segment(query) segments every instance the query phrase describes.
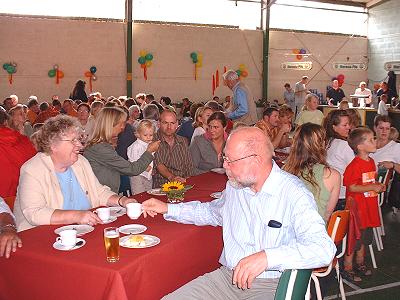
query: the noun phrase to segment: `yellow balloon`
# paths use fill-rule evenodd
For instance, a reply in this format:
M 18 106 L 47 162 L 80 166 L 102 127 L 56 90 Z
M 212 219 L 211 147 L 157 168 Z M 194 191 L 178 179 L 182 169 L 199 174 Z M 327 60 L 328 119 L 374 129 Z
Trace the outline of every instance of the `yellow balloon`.
M 151 67 L 152 63 L 152 61 L 146 61 L 146 65 L 147 67 Z
M 199 60 L 196 64 L 197 67 L 202 67 L 202 62 Z
M 145 50 L 141 50 L 139 53 L 140 56 L 143 57 L 147 54 L 147 51 Z
M 198 61 L 202 61 L 203 57 L 203 54 L 202 53 L 198 53 L 197 58 L 198 56 Z
M 239 70 L 242 71 L 246 69 L 246 66 L 244 64 L 240 64 L 239 66 Z

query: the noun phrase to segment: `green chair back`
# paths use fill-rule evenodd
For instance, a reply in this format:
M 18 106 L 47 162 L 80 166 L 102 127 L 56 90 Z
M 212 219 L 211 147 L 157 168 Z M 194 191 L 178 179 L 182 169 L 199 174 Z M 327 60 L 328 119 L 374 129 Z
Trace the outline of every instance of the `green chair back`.
M 289 269 L 284 271 L 280 278 L 274 299 L 277 300 L 304 300 L 308 287 L 312 271 L 311 269 L 305 269 L 293 270 Z

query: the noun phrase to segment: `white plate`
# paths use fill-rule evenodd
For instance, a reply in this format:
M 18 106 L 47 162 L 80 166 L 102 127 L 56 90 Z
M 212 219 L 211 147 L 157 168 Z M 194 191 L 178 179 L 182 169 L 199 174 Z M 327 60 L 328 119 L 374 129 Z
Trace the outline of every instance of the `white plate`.
M 221 198 L 223 192 L 215 192 L 209 195 L 212 196 L 210 197 L 217 199 Z
M 103 221 L 102 220 L 103 224 L 108 224 L 113 222 L 118 219 L 117 218 L 116 216 L 110 216 L 110 219 L 106 221 Z
M 155 188 L 157 189 L 152 189 L 146 192 L 151 195 L 162 196 L 166 195 L 167 194 L 160 189 L 162 188 Z
M 226 172 L 224 168 L 214 168 L 212 169 L 211 170 L 211 171 L 219 174 L 225 174 Z
M 147 230 L 147 227 L 143 225 L 139 224 L 129 224 L 127 225 L 126 225 L 119 227 L 119 232 L 123 234 L 138 234 L 143 232 Z
M 80 225 L 76 224 L 77 225 L 69 225 L 61 227 L 58 228 L 54 230 L 54 233 L 58 235 L 61 232 L 65 230 L 76 230 L 77 232 L 77 236 L 81 236 L 88 233 L 93 231 L 94 229 L 95 228 L 89 225 L 83 225 L 85 224 Z
M 114 216 L 119 217 L 125 214 L 126 212 L 126 208 L 117 206 L 115 207 L 110 207 L 111 215 Z
M 120 238 L 120 246 L 128 248 L 137 248 L 135 249 L 142 248 L 146 248 L 155 246 L 159 244 L 160 243 L 160 239 L 158 237 L 150 235 L 139 235 L 142 236 L 144 239 L 144 245 L 140 245 L 130 244 L 128 240 L 132 237 L 138 236 L 136 235 L 130 235 L 128 236 L 127 236 Z
M 56 241 L 53 245 L 54 248 L 58 250 L 65 251 L 70 251 L 78 249 L 82 247 L 86 244 L 86 242 L 85 240 L 81 238 L 77 238 L 76 242 L 82 241 L 84 243 L 78 246 L 75 246 L 71 248 L 71 246 L 65 246 L 60 243 L 60 241 Z

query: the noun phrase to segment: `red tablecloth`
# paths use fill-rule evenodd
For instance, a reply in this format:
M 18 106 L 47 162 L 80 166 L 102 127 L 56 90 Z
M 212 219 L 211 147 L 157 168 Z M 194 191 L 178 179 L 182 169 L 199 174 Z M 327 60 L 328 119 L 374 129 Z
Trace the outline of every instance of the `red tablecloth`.
M 83 236 L 87 244 L 80 249 L 65 252 L 56 250 L 52 247 L 57 235 L 53 231 L 60 226 L 40 226 L 20 233 L 24 246 L 8 259 L 0 258 L 0 299 L 114 299 L 158 299 L 200 275 L 213 270 L 219 266 L 218 260 L 222 250 L 222 232 L 220 227 L 187 225 L 165 221 L 161 215 L 152 218 L 131 220 L 125 215 L 109 225 L 97 225 L 94 231 Z M 161 243 L 155 247 L 143 249 L 127 249 L 121 247 L 120 260 L 116 263 L 107 263 L 105 253 L 103 238 L 103 228 L 110 226 L 120 226 L 132 223 L 145 224 L 148 228 L 145 234 L 155 235 L 161 239 Z M 185 196 L 185 201 L 196 199 L 204 202 L 211 200 L 210 193 L 225 189 L 226 176 L 213 173 L 208 173 L 188 179 L 188 184 L 194 184 L 194 188 L 188 191 Z M 136 197 L 140 202 L 151 197 L 145 193 Z M 157 198 L 166 200 L 166 196 Z

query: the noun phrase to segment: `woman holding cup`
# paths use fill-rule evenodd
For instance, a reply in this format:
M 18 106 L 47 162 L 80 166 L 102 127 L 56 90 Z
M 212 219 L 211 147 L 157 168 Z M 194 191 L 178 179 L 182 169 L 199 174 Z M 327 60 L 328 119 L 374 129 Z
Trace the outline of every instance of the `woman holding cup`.
M 80 137 L 80 127 L 76 119 L 65 115 L 59 115 L 48 120 L 38 132 L 37 140 L 38 144 L 38 153 L 21 167 L 20 178 L 14 210 L 18 231 L 25 230 L 39 225 L 76 223 L 81 224 L 95 225 L 103 221 L 89 209 L 100 206 L 124 206 L 128 203 L 137 201 L 116 194 L 108 187 L 100 184 L 93 172 L 89 162 L 79 153 L 82 148 Z

